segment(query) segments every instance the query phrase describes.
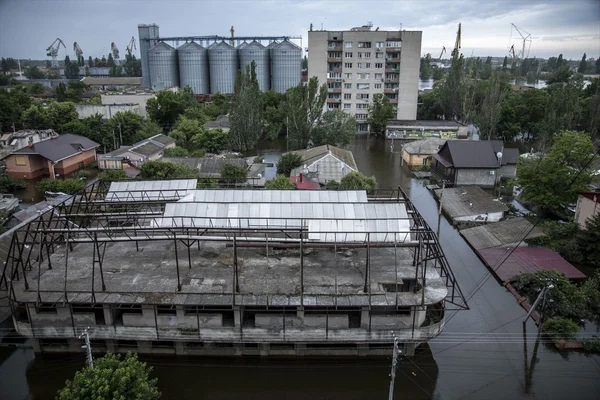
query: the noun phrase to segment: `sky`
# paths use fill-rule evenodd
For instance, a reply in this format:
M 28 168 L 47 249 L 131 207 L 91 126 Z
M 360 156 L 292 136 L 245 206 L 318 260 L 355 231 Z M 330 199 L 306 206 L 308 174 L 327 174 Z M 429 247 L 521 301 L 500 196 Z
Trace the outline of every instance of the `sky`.
M 500 0 L 496 1 L 444 0 L 417 1 L 335 0 L 254 0 L 232 1 L 192 0 L 182 1 L 170 0 L 0 0 L 0 56 L 27 59 L 47 59 L 46 48 L 59 36 L 68 48 L 59 52 L 61 60 L 67 54 L 73 57 L 73 42 L 78 42 L 85 56 L 100 57 L 109 53 L 113 40 L 123 55 L 132 35 L 138 40 L 137 24 L 159 24 L 161 37 L 176 36 L 228 35 L 232 24 L 235 28 L 235 34 L 241 36 L 258 36 L 279 35 L 302 36 L 302 47 L 308 47 L 307 32 L 312 22 L 315 29 L 345 30 L 371 22 L 382 30 L 423 30 L 422 53 L 438 57 L 443 45 L 450 52 L 454 45 L 458 24 L 462 22 L 462 51 L 465 56 L 506 56 L 512 43 L 518 51 L 523 43 L 511 23 L 532 35 L 529 56 L 547 58 L 562 53 L 565 58 L 580 59 L 585 51 L 588 58 L 598 58 L 600 54 L 600 0 Z

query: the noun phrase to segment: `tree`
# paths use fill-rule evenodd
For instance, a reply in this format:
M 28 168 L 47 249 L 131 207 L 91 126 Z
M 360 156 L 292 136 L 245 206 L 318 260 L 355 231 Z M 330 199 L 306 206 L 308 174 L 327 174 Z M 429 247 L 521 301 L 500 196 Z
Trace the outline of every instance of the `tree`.
M 282 105 L 285 100 L 285 95 L 281 93 L 270 91 L 265 91 L 263 94 L 263 112 L 264 126 L 263 128 L 264 136 L 269 139 L 275 139 L 284 130 L 286 119 L 285 111 Z
M 588 263 L 596 267 L 600 267 L 600 213 L 596 213 L 595 215 L 587 220 L 585 224 L 585 229 L 580 232 L 578 236 L 578 242 L 582 253 Z
M 394 117 L 395 113 L 394 109 L 385 94 L 381 93 L 373 94 L 373 102 L 368 106 L 369 116 L 367 122 L 369 123 L 371 132 L 378 136 L 385 136 L 385 133 L 388 121 Z
M 69 79 L 79 79 L 79 67 L 76 63 L 72 63 L 68 55 L 65 57 L 64 66 L 65 66 L 64 73 L 66 78 Z
M 589 184 L 592 180 L 589 167 L 590 155 L 594 153 L 594 147 L 588 134 L 584 132 L 564 131 L 555 135 L 553 144 L 549 153 L 539 160 L 525 159 L 521 160 L 517 168 L 517 183 L 523 190 L 522 195 L 523 199 L 532 203 L 539 208 L 541 212 L 561 215 L 565 207 L 575 201 L 579 192 L 587 191 Z
M 353 171 L 343 177 L 340 181 L 339 190 L 365 190 L 370 193 L 375 189 L 376 185 L 376 180 L 374 176 L 368 177 L 358 172 Z
M 580 328 L 578 324 L 568 319 L 559 317 L 555 318 L 549 319 L 543 323 L 542 328 L 543 332 L 551 337 L 555 340 L 570 340 L 574 339 L 577 334 L 580 330 Z
M 45 178 L 37 183 L 37 189 L 42 192 L 60 192 L 68 194 L 75 194 L 79 192 L 84 189 L 85 185 L 85 181 L 76 178 L 60 179 L 55 179 Z
M 124 170 L 120 169 L 108 169 L 99 173 L 97 177 L 99 181 L 104 182 L 110 182 L 124 180 L 128 179 L 128 176 Z
M 580 62 L 577 72 L 581 74 L 585 74 L 587 69 L 587 65 L 586 58 L 587 58 L 586 53 L 584 53 Z
M 14 178 L 9 175 L 4 171 L 0 173 L 0 192 L 5 193 L 14 193 L 18 190 L 22 190 L 27 188 L 27 182 L 24 180 Z
M 142 165 L 140 172 L 140 177 L 143 179 L 194 179 L 198 178 L 198 171 L 172 162 L 160 161 L 148 161 Z
M 112 53 L 109 53 L 108 58 L 106 64 L 107 67 L 111 68 L 115 66 L 116 64 L 113 57 Z
M 596 74 L 600 74 L 600 58 L 599 56 L 596 60 L 595 65 L 595 70 Z
M 572 72 L 570 68 L 568 66 L 564 66 L 559 69 L 556 70 L 549 75 L 546 79 L 546 84 L 550 85 L 558 83 L 567 83 L 571 77 L 572 76 Z
M 91 68 L 92 67 L 94 67 L 94 63 L 91 56 L 88 57 L 88 62 L 87 66 Z
M 218 92 L 210 96 L 210 103 L 204 103 L 204 110 L 206 115 L 213 120 L 217 118 L 218 116 L 227 114 L 229 109 L 229 98 L 222 93 Z
M 290 181 L 289 176 L 284 175 L 279 173 L 275 178 L 266 181 L 265 185 L 265 189 L 270 190 L 291 190 L 296 189 L 296 185 Z
M 144 119 L 137 133 L 135 141 L 136 142 L 156 135 L 162 133 L 160 126 L 155 122 L 149 119 Z
M 123 67 L 119 65 L 115 65 L 109 68 L 109 76 L 114 77 L 118 77 L 123 76 Z
M 188 118 L 182 115 L 177 121 L 174 129 L 168 134 L 175 140 L 177 145 L 189 150 L 195 147 L 200 135 L 207 129 L 200 125 L 197 120 Z
M 422 80 L 426 80 L 430 79 L 432 75 L 431 58 L 431 54 L 427 52 L 426 57 L 421 57 L 420 62 L 420 79 Z
M 302 58 L 302 62 L 301 67 L 303 70 L 307 70 L 308 68 L 308 59 L 306 55 Z
M 30 79 L 43 79 L 46 77 L 44 73 L 36 66 L 32 66 L 32 67 L 27 68 L 24 73 L 25 76 Z
M 480 139 L 496 139 L 499 135 L 498 126 L 501 118 L 502 108 L 502 101 L 510 89 L 508 85 L 501 80 L 499 74 L 495 73 L 490 80 L 484 83 L 486 87 L 485 94 L 475 118 L 476 125 L 479 129 Z
M 125 399 L 137 399 L 152 400 L 159 399 L 161 394 L 157 388 L 157 378 L 151 379 L 150 375 L 152 368 L 139 361 L 136 353 L 127 353 L 123 360 L 120 355 L 108 353 L 103 357 L 94 360 L 94 368 L 86 367 L 77 373 L 72 381 L 67 380 L 65 387 L 58 394 L 57 400 L 72 400 L 89 399 L 102 400 Z
M 131 55 L 127 54 L 123 68 L 124 72 L 126 76 L 135 77 L 141 76 L 141 60 L 136 59 L 135 55 Z
M 227 183 L 240 183 L 245 181 L 247 177 L 247 169 L 239 165 L 231 163 L 223 163 L 220 170 L 222 180 L 223 180 Z
M 197 146 L 201 148 L 210 153 L 218 153 L 226 149 L 230 141 L 228 132 L 226 132 L 219 128 L 220 129 L 204 129 L 197 135 L 192 138 L 192 142 Z
M 279 159 L 277 163 L 277 174 L 281 174 L 288 177 L 290 176 L 292 170 L 302 165 L 302 158 L 300 154 L 294 153 L 284 153 Z
M 47 110 L 38 104 L 34 104 L 22 113 L 21 117 L 24 127 L 31 129 L 47 129 L 49 125 L 49 116 Z
M 188 157 L 190 152 L 186 149 L 178 146 L 176 146 L 172 148 L 168 148 L 164 149 L 163 153 L 165 157 Z
M 284 109 L 288 123 L 289 135 L 289 146 L 293 149 L 298 149 L 310 147 L 314 132 L 320 124 L 327 95 L 328 90 L 326 84 L 319 86 L 318 78 L 312 76 L 307 85 L 299 84 L 298 86 L 290 88 L 286 93 L 286 100 L 284 103 Z
M 236 151 L 243 151 L 254 149 L 261 134 L 262 124 L 262 98 L 256 75 L 256 65 L 253 60 L 251 65 L 246 67 L 246 71 L 239 71 L 235 83 L 234 91 L 231 104 L 230 119 L 230 129 L 229 136 L 231 148 Z
M 507 71 L 508 67 L 508 58 L 506 55 L 503 60 L 502 68 L 501 68 L 503 72 Z
M 177 92 L 166 90 L 158 92 L 155 98 L 152 98 L 147 101 L 146 106 L 147 113 L 151 120 L 159 124 L 164 129 L 168 129 L 172 127 L 180 116 L 190 107 L 197 105 L 194 95 L 190 88 L 187 87 Z
M 116 137 L 119 138 L 119 145 L 131 145 L 138 141 L 138 133 L 142 127 L 143 117 L 133 111 L 116 112 L 113 117 L 108 122 L 108 128 L 111 132 L 115 132 Z
M 321 124 L 315 131 L 312 138 L 313 146 L 316 146 L 328 144 L 336 146 L 347 146 L 356 133 L 356 121 L 355 117 L 341 110 L 324 112 Z
M 20 129 L 22 125 L 20 120 L 22 113 L 30 107 L 33 100 L 29 94 L 23 86 L 18 86 L 13 88 L 12 88 L 10 92 L 4 89 L 0 89 L 0 127 L 3 132 L 13 131 L 13 123 L 15 128 L 16 129 Z
M 65 126 L 69 123 L 78 120 L 78 114 L 74 103 L 70 102 L 63 102 L 61 103 L 52 103 L 48 106 L 46 110 L 48 118 L 48 123 L 50 128 L 53 129 L 59 133 L 71 133 L 69 132 L 62 132 L 65 130 Z

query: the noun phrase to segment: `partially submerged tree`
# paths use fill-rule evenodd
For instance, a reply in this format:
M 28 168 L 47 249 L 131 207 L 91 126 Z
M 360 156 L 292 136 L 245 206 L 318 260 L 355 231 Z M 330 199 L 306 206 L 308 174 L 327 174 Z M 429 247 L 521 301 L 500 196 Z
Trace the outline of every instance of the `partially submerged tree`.
M 336 146 L 344 146 L 348 145 L 353 137 L 356 133 L 356 121 L 355 117 L 345 112 L 339 110 L 337 111 L 328 111 L 323 114 L 322 121 L 319 127 L 315 131 L 312 140 L 314 146 L 316 146 L 328 144 Z
M 338 189 L 341 190 L 366 190 L 367 192 L 371 192 L 375 189 L 376 185 L 376 180 L 374 176 L 368 177 L 358 172 L 353 171 L 343 177 L 340 182 Z
M 220 171 L 222 180 L 223 180 L 227 183 L 240 183 L 245 181 L 247 177 L 247 169 L 239 165 L 231 163 L 224 163 L 221 167 Z
M 193 179 L 198 178 L 198 171 L 173 162 L 157 161 L 148 161 L 142 165 L 140 176 L 143 179 Z
M 319 80 L 315 77 L 311 77 L 307 85 L 299 84 L 298 86 L 290 88 L 286 93 L 286 100 L 284 103 L 284 108 L 289 131 L 289 145 L 291 149 L 302 149 L 307 148 L 311 145 L 313 137 L 315 131 L 320 125 L 324 107 L 327 97 L 327 88 L 326 84 L 319 86 Z
M 389 120 L 393 118 L 395 114 L 394 109 L 389 100 L 383 93 L 378 93 L 373 95 L 373 100 L 368 109 L 369 113 L 367 121 L 370 126 L 370 131 L 376 135 L 384 137 L 387 126 Z

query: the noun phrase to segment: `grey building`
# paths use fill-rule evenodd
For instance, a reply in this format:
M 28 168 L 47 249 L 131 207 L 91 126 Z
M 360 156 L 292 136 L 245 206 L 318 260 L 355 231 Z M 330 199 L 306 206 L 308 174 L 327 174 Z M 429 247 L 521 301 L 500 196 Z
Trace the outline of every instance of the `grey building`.
M 396 109 L 396 118 L 400 120 L 416 120 L 422 31 L 387 31 L 375 30 L 369 25 L 345 31 L 308 31 L 309 56 L 308 61 L 308 77 L 317 77 L 320 83 L 327 83 L 329 91 L 327 102 L 327 110 L 343 110 L 355 116 L 358 122 L 358 132 L 367 132 L 369 128 L 366 122 L 368 115 L 368 106 L 376 93 L 384 93 Z

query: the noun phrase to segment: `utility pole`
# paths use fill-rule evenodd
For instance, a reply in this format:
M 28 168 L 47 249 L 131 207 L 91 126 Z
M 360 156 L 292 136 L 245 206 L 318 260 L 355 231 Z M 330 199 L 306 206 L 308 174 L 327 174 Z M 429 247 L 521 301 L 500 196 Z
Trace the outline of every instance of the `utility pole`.
M 118 126 L 120 138 L 119 146 L 122 146 L 122 136 L 121 125 L 119 122 Z
M 446 180 L 442 181 L 442 188 L 440 196 L 440 201 L 438 215 L 438 220 L 437 233 L 438 239 L 439 241 L 440 234 L 441 216 L 442 212 L 443 196 L 444 191 L 445 187 L 445 181 Z
M 113 128 L 112 132 L 113 136 L 113 141 L 115 151 L 117 149 L 116 142 L 116 138 L 115 133 Z
M 396 336 L 394 336 L 393 351 L 393 356 L 390 377 L 390 383 L 388 400 L 393 400 L 393 396 L 395 380 L 395 377 L 397 365 L 397 360 L 398 356 L 401 352 L 398 348 L 398 341 Z
M 79 337 L 79 338 L 84 340 L 85 344 L 81 347 L 86 349 L 86 357 L 88 364 L 89 368 L 94 368 L 92 354 L 92 350 L 89 337 L 89 327 L 84 330 L 84 331 Z

